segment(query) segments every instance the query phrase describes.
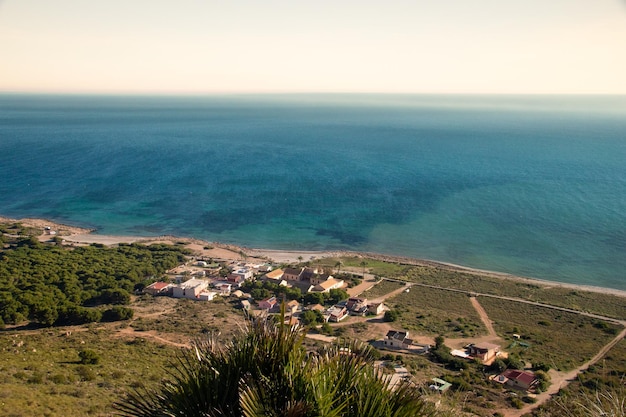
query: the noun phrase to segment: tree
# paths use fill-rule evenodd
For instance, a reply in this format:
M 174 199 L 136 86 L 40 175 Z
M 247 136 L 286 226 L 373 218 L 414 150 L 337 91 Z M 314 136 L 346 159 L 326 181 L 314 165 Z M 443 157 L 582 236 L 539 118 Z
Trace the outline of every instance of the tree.
M 94 351 L 93 350 L 85 349 L 86 350 L 81 350 L 79 353 L 80 363 L 84 365 L 89 365 L 96 364 L 98 363 L 100 358 L 99 358 L 98 354 Z
M 309 304 L 322 304 L 322 306 L 325 302 L 326 297 L 324 293 L 310 292 L 305 295 L 305 302 Z
M 120 288 L 114 288 L 112 289 L 104 289 L 101 294 L 99 298 L 103 304 L 111 304 L 122 305 L 129 304 L 131 297 L 128 291 Z
M 398 311 L 396 310 L 386 310 L 384 314 L 384 321 L 389 322 L 396 322 L 400 315 Z
M 59 311 L 59 316 L 55 324 L 58 325 L 76 325 L 95 322 L 99 322 L 102 318 L 102 312 L 95 308 L 89 308 L 71 305 Z
M 402 381 L 392 388 L 390 380 L 374 367 L 370 347 L 355 341 L 348 345 L 329 346 L 315 354 L 307 354 L 303 341 L 305 334 L 303 328 L 288 326 L 266 319 L 251 321 L 246 329 L 227 343 L 221 343 L 215 338 L 194 342 L 194 348 L 181 353 L 171 380 L 164 382 L 158 391 L 133 392 L 123 401 L 116 404 L 115 408 L 124 416 L 163 416 L 167 415 L 240 417 L 282 416 L 305 417 L 311 416 L 340 417 L 364 416 L 399 417 L 434 415 L 434 406 L 420 399 L 421 392 L 408 381 Z
M 435 340 L 435 348 L 438 349 L 444 346 L 445 346 L 445 337 L 444 339 L 443 335 L 440 335 L 436 337 L 435 336 L 434 342 Z
M 364 260 L 362 261 L 361 261 L 360 265 L 362 266 L 363 270 L 363 277 L 365 274 L 365 267 L 367 266 L 367 262 Z
M 324 322 L 324 318 L 320 311 L 314 310 L 306 310 L 301 314 L 300 319 L 304 325 L 313 325 Z
M 490 370 L 500 373 L 507 369 L 507 366 L 506 364 L 502 359 L 498 358 L 497 359 L 496 358 L 490 367 L 489 366 Z
M 335 263 L 335 267 L 337 270 L 337 274 L 339 275 L 340 273 L 341 267 L 343 263 L 339 260 Z
M 133 309 L 126 307 L 120 306 L 116 306 L 106 310 L 102 314 L 102 321 L 109 322 L 127 320 L 131 319 L 134 315 Z
M 520 370 L 524 369 L 525 365 L 525 362 L 516 354 L 510 354 L 504 361 L 507 365 L 508 369 L 509 368 Z
M 329 292 L 329 301 L 335 304 L 343 300 L 349 299 L 349 295 L 345 290 L 341 289 L 331 289 Z
M 268 298 L 271 294 L 269 290 L 264 288 L 255 288 L 250 293 L 252 298 L 256 301 L 262 300 Z

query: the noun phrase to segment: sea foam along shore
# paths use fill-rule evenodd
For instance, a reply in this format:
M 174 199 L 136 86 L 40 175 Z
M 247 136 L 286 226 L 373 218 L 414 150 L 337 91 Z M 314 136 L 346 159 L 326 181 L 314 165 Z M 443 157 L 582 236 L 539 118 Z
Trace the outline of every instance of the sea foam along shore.
M 172 236 L 157 236 L 153 237 L 98 235 L 94 229 L 90 229 L 58 223 L 49 220 L 32 218 L 14 219 L 0 216 L 0 223 L 9 223 L 18 222 L 25 226 L 43 229 L 39 240 L 48 240 L 51 236 L 44 233 L 44 229 L 48 227 L 56 232 L 56 236 L 62 237 L 66 242 L 76 244 L 90 244 L 95 243 L 107 245 L 114 245 L 120 243 L 144 243 L 148 244 L 157 242 L 174 244 L 174 242 L 183 241 L 193 249 L 209 256 L 235 260 L 240 258 L 241 253 L 245 253 L 247 257 L 262 260 L 269 260 L 279 263 L 292 263 L 330 257 L 360 257 L 410 265 L 425 266 L 492 277 L 502 279 L 513 280 L 546 287 L 558 287 L 613 295 L 626 298 L 626 291 L 610 288 L 566 283 L 519 276 L 498 272 L 467 267 L 459 265 L 431 260 L 418 259 L 373 253 L 346 251 L 302 251 L 249 248 L 234 245 L 203 241 L 198 239 Z M 208 247 L 212 249 L 203 249 Z

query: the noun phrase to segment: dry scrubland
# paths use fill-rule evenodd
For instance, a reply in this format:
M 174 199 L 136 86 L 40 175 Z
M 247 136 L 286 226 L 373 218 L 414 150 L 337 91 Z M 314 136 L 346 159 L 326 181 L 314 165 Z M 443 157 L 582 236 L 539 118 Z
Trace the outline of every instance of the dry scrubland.
M 484 275 L 446 270 L 441 268 L 423 267 L 414 267 L 409 269 L 403 277 L 407 280 L 437 286 L 458 289 L 472 292 L 517 298 L 580 311 L 592 312 L 597 314 L 622 320 L 626 319 L 625 298 L 605 292 L 592 292 L 563 286 L 553 283 L 543 283 L 539 281 L 529 282 L 525 280 L 505 279 Z
M 521 357 L 533 363 L 541 362 L 549 364 L 552 368 L 563 371 L 572 369 L 591 359 L 600 349 L 616 336 L 621 328 L 614 324 L 572 313 L 521 303 L 487 297 L 480 297 L 480 302 L 492 321 L 497 332 L 511 342 L 511 347 L 507 347 L 507 351 L 519 353 Z M 523 338 L 518 342 L 511 334 L 520 334 Z M 520 342 L 529 346 L 524 347 Z
M 144 296 L 134 300 L 132 306 L 136 312 L 136 318 L 129 322 L 82 326 L 73 326 L 34 330 L 5 330 L 0 335 L 0 415 L 13 416 L 108 416 L 113 413 L 112 403 L 123 398 L 128 391 L 143 387 L 157 387 L 176 361 L 182 345 L 188 345 L 191 340 L 209 332 L 228 338 L 238 329 L 243 319 L 243 314 L 226 300 L 220 300 L 210 305 L 189 300 Z M 81 364 L 79 354 L 83 350 L 91 350 L 99 357 L 98 364 Z
M 33 416 L 103 416 L 112 414 L 111 403 L 123 397 L 128 390 L 144 386 L 155 386 L 165 375 L 164 369 L 168 367 L 169 359 L 174 357 L 178 349 L 161 343 L 156 343 L 140 337 L 126 339 L 114 337 L 115 332 L 109 329 L 74 329 L 69 336 L 65 328 L 29 332 L 4 332 L 0 338 L 0 414 L 8 417 Z M 79 352 L 86 349 L 94 351 L 99 359 L 98 364 L 80 364 Z
M 403 292 L 386 303 L 401 313 L 399 322 L 399 326 L 418 334 L 425 334 L 434 336 L 441 335 L 452 338 L 456 338 L 477 336 L 486 334 L 486 329 L 476 311 L 471 305 L 469 297 L 465 294 L 423 287 L 412 287 L 409 292 Z
M 626 341 L 623 340 L 610 350 L 601 362 L 591 367 L 578 376 L 576 380 L 566 388 L 560 391 L 556 397 L 533 413 L 533 417 L 565 417 L 622 416 L 626 415 L 626 387 L 625 383 L 626 367 Z
M 362 293 L 360 296 L 367 298 L 369 300 L 375 299 L 390 293 L 402 287 L 407 285 L 403 282 L 394 281 L 386 280 L 382 280 L 378 282 L 372 288 Z

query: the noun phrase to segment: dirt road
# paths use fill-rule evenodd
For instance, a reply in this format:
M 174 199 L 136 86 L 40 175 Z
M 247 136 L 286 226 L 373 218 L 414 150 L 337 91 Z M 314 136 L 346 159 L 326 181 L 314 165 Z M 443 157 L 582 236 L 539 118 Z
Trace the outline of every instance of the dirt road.
M 492 321 L 489 318 L 486 312 L 482 306 L 478 301 L 476 297 L 470 297 L 471 303 L 479 315 L 481 320 L 485 326 L 490 336 L 494 338 L 499 338 L 495 331 Z

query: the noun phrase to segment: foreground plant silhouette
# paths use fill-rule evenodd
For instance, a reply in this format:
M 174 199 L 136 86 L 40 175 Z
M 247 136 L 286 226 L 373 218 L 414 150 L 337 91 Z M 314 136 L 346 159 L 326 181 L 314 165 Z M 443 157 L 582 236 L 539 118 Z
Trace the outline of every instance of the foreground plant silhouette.
M 343 347 L 331 346 L 318 353 L 307 353 L 303 345 L 305 329 L 278 324 L 268 318 L 248 321 L 246 328 L 228 343 L 219 342 L 215 337 L 195 342 L 193 348 L 180 355 L 168 381 L 163 383 L 157 391 L 136 391 L 114 406 L 120 414 L 126 416 L 245 416 L 250 417 L 273 416 L 295 417 L 306 416 L 333 417 L 337 416 L 372 417 L 434 416 L 434 406 L 420 398 L 421 392 L 411 382 L 403 381 L 392 388 L 389 380 L 374 367 L 370 347 L 354 341 Z

